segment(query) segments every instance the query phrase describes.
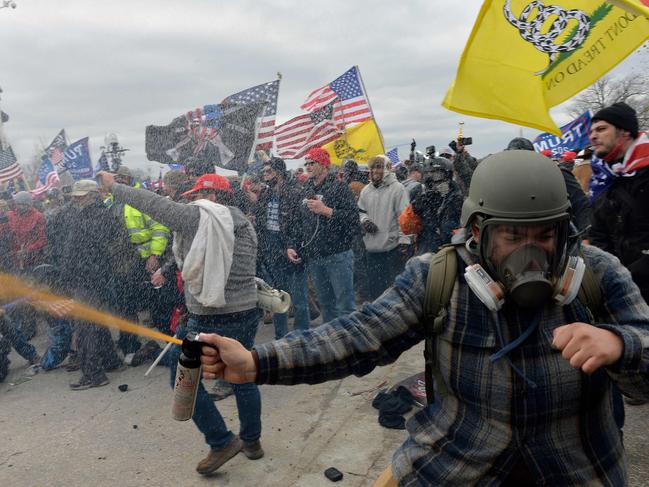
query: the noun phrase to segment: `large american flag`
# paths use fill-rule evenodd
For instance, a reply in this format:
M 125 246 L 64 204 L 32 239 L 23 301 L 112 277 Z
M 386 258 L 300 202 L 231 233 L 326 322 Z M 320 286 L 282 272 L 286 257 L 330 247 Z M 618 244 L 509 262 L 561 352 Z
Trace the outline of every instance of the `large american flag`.
M 341 127 L 362 122 L 374 117 L 365 92 L 358 67 L 354 66 L 332 82 L 311 92 L 301 108 L 310 112 L 320 109 L 329 104 L 334 103 L 334 122 Z
M 38 181 L 38 186 L 30 192 L 36 196 L 42 195 L 55 186 L 60 181 L 57 170 L 51 160 L 47 158 L 44 158 L 37 173 Z
M 52 141 L 49 146 L 45 150 L 45 154 L 54 165 L 60 164 L 64 159 L 64 152 L 68 145 L 66 140 L 65 129 L 62 129 Z
M 280 79 L 274 81 L 258 85 L 226 97 L 221 103 L 224 105 L 235 104 L 265 103 L 264 111 L 257 121 L 258 127 L 255 150 L 268 150 L 272 149 L 275 130 L 275 123 Z
M 8 145 L 4 147 L 0 142 L 0 182 L 10 181 L 18 177 L 23 177 L 23 172 L 18 163 L 12 148 Z
M 331 103 L 316 111 L 296 117 L 275 128 L 276 146 L 277 152 L 280 157 L 287 159 L 295 159 L 303 157 L 311 147 L 319 147 L 341 136 L 343 132 L 334 121 L 334 104 Z

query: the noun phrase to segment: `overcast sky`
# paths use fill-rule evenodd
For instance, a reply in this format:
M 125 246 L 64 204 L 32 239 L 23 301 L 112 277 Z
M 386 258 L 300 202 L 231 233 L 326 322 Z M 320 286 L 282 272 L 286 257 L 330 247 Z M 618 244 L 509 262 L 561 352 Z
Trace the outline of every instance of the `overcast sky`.
M 409 141 L 414 137 L 422 150 L 428 145 L 445 146 L 457 133 L 458 122 L 465 121 L 465 135 L 474 137 L 473 153 L 479 156 L 502 149 L 511 138 L 519 135 L 520 128 L 510 124 L 465 116 L 441 108 L 441 101 L 456 72 L 457 64 L 482 2 L 478 0 L 404 0 L 323 1 L 271 0 L 137 0 L 15 0 L 17 9 L 0 9 L 0 86 L 3 90 L 1 105 L 11 118 L 4 129 L 21 162 L 31 159 L 39 143 L 47 143 L 64 127 L 71 142 L 88 135 L 94 163 L 107 132 L 116 132 L 122 145 L 130 150 L 124 162 L 129 166 L 150 167 L 156 176 L 159 164 L 146 162 L 143 131 L 148 124 L 164 125 L 185 111 L 222 100 L 226 96 L 257 84 L 274 80 L 278 71 L 282 73 L 277 116 L 278 124 L 300 113 L 299 106 L 310 91 L 331 81 L 352 66 L 359 65 L 377 121 L 384 135 L 387 149 L 401 143 L 402 158 L 407 154 Z M 628 70 L 645 55 L 633 54 L 616 71 Z M 552 112 L 559 125 L 569 120 L 561 106 Z M 523 127 L 523 135 L 533 139 L 539 131 Z

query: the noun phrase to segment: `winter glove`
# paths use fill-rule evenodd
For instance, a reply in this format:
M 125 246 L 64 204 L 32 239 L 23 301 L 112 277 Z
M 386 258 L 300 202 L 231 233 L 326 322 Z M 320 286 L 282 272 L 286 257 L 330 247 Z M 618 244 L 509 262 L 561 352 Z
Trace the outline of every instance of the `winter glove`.
M 379 229 L 376 224 L 369 220 L 365 220 L 362 224 L 363 229 L 365 233 L 369 234 L 373 234 L 377 232 L 378 232 Z

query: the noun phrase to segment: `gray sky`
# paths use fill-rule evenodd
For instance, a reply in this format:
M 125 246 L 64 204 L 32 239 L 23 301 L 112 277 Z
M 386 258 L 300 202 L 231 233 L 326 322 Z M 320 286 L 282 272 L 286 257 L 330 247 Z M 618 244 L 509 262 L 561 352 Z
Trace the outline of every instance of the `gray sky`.
M 89 135 L 94 163 L 107 132 L 116 132 L 123 146 L 131 149 L 124 162 L 129 166 L 150 167 L 156 176 L 159 164 L 146 162 L 143 131 L 148 124 L 164 125 L 185 111 L 220 100 L 247 87 L 275 79 L 278 71 L 282 73 L 277 118 L 278 124 L 300 113 L 299 106 L 310 91 L 331 81 L 353 65 L 359 65 L 377 121 L 384 135 L 387 149 L 415 138 L 420 148 L 433 144 L 440 148 L 457 135 L 458 121 L 465 121 L 465 135 L 474 137 L 473 154 L 480 156 L 502 149 L 511 138 L 519 135 L 519 126 L 466 116 L 441 108 L 441 101 L 455 74 L 460 56 L 482 2 L 478 0 L 408 0 L 400 2 L 381 0 L 277 1 L 247 0 L 137 0 L 16 0 L 17 9 L 0 9 L 0 85 L 3 90 L 2 107 L 12 118 L 4 128 L 21 161 L 29 161 L 40 141 L 46 144 L 64 127 L 71 142 Z M 615 72 L 627 70 L 646 55 L 632 54 Z M 558 124 L 568 121 L 563 107 L 552 110 Z M 523 128 L 523 135 L 533 139 L 539 131 Z M 399 149 L 405 158 L 408 145 Z

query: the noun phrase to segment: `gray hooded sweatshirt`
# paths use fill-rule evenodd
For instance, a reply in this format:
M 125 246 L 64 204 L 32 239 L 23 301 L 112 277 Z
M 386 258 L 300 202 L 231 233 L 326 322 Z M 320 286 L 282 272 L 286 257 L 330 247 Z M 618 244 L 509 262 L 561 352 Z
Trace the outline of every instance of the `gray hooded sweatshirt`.
M 368 252 L 386 252 L 395 248 L 400 244 L 411 244 L 410 238 L 401 232 L 399 224 L 399 217 L 410 203 L 408 191 L 396 178 L 395 174 L 386 166 L 382 183 L 377 187 L 371 182 L 362 189 L 358 202 L 361 223 L 370 220 L 379 228 L 375 234 L 365 234 L 363 239 Z

